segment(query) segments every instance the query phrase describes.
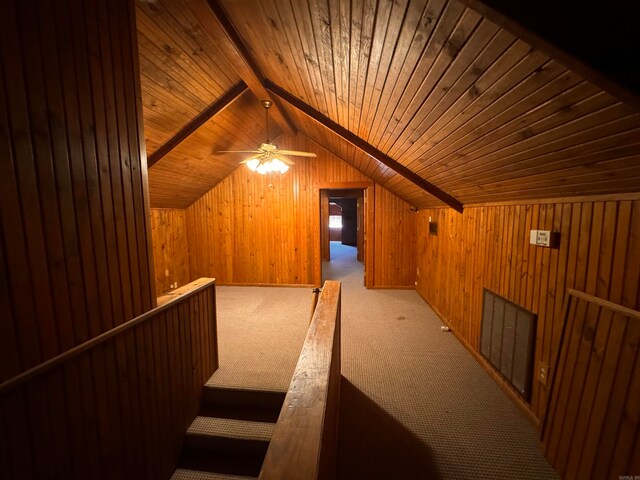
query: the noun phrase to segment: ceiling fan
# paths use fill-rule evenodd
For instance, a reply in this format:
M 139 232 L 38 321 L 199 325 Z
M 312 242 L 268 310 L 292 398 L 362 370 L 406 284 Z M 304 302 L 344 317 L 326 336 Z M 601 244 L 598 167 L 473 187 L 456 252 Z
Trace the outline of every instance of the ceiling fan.
M 266 126 L 267 138 L 265 143 L 261 143 L 257 150 L 226 151 L 219 151 L 215 153 L 249 153 L 253 155 L 239 163 L 246 164 L 248 168 L 260 174 L 275 173 L 273 172 L 285 173 L 294 162 L 285 156 L 316 157 L 316 153 L 290 150 L 279 150 L 276 145 L 270 143 L 269 136 L 269 109 L 272 105 L 272 101 L 262 99 L 261 104 L 265 108 L 266 116 Z

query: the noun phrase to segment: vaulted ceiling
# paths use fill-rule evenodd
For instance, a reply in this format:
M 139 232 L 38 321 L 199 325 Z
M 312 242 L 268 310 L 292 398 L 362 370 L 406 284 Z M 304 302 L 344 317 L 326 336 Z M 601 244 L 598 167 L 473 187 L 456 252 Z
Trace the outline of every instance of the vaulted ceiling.
M 242 158 L 232 154 L 219 155 L 214 151 L 253 148 L 266 139 L 263 111 L 258 100 L 269 95 L 276 103 L 270 137 L 294 130 L 305 135 L 417 207 L 444 205 L 421 186 L 425 182 L 465 204 L 512 200 L 640 191 L 640 112 L 609 93 L 587 79 L 589 69 L 569 68 L 456 0 L 287 0 L 212 0 L 213 11 L 205 0 L 149 0 L 136 3 L 145 136 L 148 156 L 155 160 L 149 171 L 151 206 L 186 207 L 234 170 Z M 157 162 L 155 153 L 212 105 L 216 115 L 198 125 Z M 333 123 L 372 149 L 366 151 L 336 133 Z M 220 100 L 234 90 L 239 93 L 219 108 Z M 306 105 L 300 110 L 288 96 Z

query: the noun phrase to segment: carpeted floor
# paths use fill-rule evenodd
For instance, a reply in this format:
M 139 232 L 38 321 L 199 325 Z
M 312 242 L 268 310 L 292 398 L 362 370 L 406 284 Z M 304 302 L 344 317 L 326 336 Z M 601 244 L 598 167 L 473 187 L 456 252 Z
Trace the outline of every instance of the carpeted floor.
M 510 479 L 557 479 L 556 475 L 540 453 L 535 430 L 452 334 L 441 332 L 439 320 L 414 290 L 366 290 L 363 285 L 362 264 L 355 261 L 355 248 L 332 243 L 332 261 L 323 264 L 323 278 L 342 280 L 342 396 L 338 467 L 338 479 L 406 479 Z M 286 388 L 295 366 L 307 326 L 311 294 L 309 290 L 294 288 L 218 287 L 218 301 L 221 369 L 211 378 L 214 384 Z
M 208 381 L 208 385 L 224 387 L 244 387 L 254 389 L 284 391 L 288 389 L 308 328 L 312 295 L 311 288 L 239 287 L 229 286 L 216 286 L 216 295 L 218 318 L 219 352 L 219 368 Z

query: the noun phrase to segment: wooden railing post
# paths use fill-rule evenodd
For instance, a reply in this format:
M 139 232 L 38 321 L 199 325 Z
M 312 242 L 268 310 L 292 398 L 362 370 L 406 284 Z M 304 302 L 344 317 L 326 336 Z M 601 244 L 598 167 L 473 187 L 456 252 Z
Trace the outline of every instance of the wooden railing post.
M 316 308 L 318 302 L 318 298 L 321 291 L 320 289 L 316 287 L 312 291 L 312 303 L 311 307 L 309 324 L 311 324 Z

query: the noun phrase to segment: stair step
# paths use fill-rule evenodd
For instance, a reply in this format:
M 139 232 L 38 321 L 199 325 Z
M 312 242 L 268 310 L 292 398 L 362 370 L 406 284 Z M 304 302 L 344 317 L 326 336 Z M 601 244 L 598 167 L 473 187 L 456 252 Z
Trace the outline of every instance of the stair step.
M 188 469 L 237 475 L 258 476 L 268 447 L 275 424 L 267 422 L 251 421 L 201 416 L 197 416 L 187 431 L 180 461 L 180 467 Z
M 197 416 L 187 430 L 186 445 L 230 453 L 265 454 L 275 425 L 269 422 L 250 421 L 233 419 Z
M 251 420 L 265 422 L 276 422 L 283 404 L 286 395 L 286 391 L 247 389 L 233 387 L 211 386 L 204 386 L 201 408 L 201 413 L 205 415 L 243 420 Z
M 229 474 L 224 474 L 204 471 L 185 469 L 178 468 L 171 477 L 171 480 L 255 480 L 258 478 L 254 476 L 241 476 Z

